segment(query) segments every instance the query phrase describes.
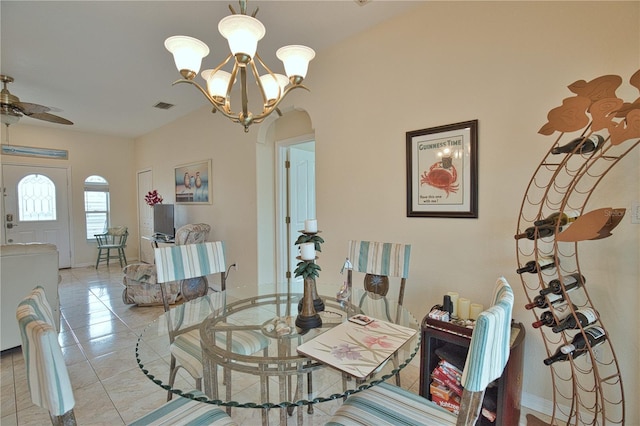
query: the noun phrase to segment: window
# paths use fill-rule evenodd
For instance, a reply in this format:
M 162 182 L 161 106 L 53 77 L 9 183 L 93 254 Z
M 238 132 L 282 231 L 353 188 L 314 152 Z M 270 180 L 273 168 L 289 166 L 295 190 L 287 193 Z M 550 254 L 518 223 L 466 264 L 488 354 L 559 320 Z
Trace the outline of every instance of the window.
M 31 174 L 22 178 L 18 184 L 18 208 L 20 221 L 51 221 L 56 220 L 56 192 L 55 185 L 52 180 L 43 175 L 37 174 Z
M 109 186 L 107 181 L 100 176 L 93 175 L 88 177 L 84 183 L 84 193 L 86 224 L 86 238 L 90 240 L 95 239 L 94 235 L 105 232 L 109 225 Z

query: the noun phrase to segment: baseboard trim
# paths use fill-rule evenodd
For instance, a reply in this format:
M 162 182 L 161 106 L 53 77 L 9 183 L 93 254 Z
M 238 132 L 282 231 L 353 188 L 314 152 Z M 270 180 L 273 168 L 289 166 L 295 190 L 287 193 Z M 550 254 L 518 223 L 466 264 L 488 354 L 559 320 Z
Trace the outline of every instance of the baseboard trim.
M 523 391 L 521 399 L 521 405 L 533 411 L 535 411 L 551 417 L 553 413 L 554 403 L 550 400 L 548 400 L 535 395 L 524 392 Z M 571 407 L 559 405 L 556 411 L 556 420 L 565 421 L 569 419 L 563 413 L 569 413 Z

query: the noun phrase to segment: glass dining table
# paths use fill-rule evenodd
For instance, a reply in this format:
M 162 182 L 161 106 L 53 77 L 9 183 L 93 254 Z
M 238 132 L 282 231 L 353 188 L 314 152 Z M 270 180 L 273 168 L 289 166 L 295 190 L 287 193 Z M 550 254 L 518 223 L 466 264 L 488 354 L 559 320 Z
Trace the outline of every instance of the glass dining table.
M 296 327 L 295 322 L 303 296 L 302 282 L 276 285 L 259 285 L 252 287 L 229 287 L 225 292 L 212 292 L 208 295 L 173 307 L 145 328 L 139 337 L 136 347 L 136 358 L 140 369 L 157 385 L 175 394 L 212 404 L 229 407 L 263 409 L 262 424 L 268 424 L 268 409 L 280 408 L 280 424 L 287 424 L 287 418 L 297 410 L 297 423 L 302 424 L 304 406 L 312 414 L 314 404 L 335 400 L 376 385 L 394 376 L 412 360 L 420 346 L 419 323 L 409 311 L 392 300 L 355 288 L 337 297 L 338 286 L 317 284 L 318 303 L 323 306 L 319 314 L 322 323 L 320 327 L 304 330 Z M 407 327 L 417 331 L 371 373 L 364 377 L 353 377 L 341 370 L 298 353 L 298 346 L 343 323 L 356 314 L 363 314 L 373 319 Z M 194 379 L 182 368 L 173 386 L 169 386 L 170 345 L 174 337 L 184 331 L 199 340 L 203 370 L 203 396 L 190 393 L 194 388 Z M 251 346 L 252 342 L 262 342 L 252 350 L 241 349 L 237 346 Z

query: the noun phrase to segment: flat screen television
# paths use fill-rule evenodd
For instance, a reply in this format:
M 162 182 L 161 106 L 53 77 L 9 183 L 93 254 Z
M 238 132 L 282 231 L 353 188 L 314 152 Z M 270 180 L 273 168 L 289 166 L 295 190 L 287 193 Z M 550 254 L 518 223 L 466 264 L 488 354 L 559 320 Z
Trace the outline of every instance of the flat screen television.
M 154 233 L 166 235 L 170 237 L 174 237 L 175 233 L 174 222 L 174 204 L 157 204 L 153 206 L 154 212 Z

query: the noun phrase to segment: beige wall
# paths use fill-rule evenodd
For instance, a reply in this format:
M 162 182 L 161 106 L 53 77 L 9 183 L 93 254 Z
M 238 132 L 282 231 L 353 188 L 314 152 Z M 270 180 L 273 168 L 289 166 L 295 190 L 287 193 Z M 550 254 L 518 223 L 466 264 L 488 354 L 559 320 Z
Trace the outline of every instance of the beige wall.
M 536 134 L 546 120 L 546 113 L 573 94 L 565 87 L 578 79 L 589 79 L 606 74 L 620 74 L 626 82 L 619 94 L 627 101 L 636 99 L 639 93 L 628 85 L 628 79 L 640 66 L 639 3 L 620 2 L 429 2 L 403 17 L 388 22 L 318 55 L 307 83 L 313 93 L 297 101 L 308 109 L 316 132 L 318 218 L 325 242 L 320 262 L 324 270 L 321 279 L 335 280 L 350 238 L 413 243 L 407 305 L 420 317 L 450 289 L 486 305 L 496 276 L 503 275 L 516 287 L 515 319 L 530 325 L 534 316 L 522 308 L 526 298 L 516 270 L 514 235 L 519 211 L 529 179 L 555 139 Z M 478 220 L 406 218 L 405 210 L 405 132 L 478 118 L 479 122 L 479 216 Z M 580 263 L 589 280 L 589 290 L 617 349 L 627 397 L 627 423 L 640 424 L 638 369 L 638 293 L 640 225 L 632 225 L 628 216 L 612 238 L 580 246 L 580 254 L 594 263 Z M 639 152 L 635 151 L 605 180 L 587 207 L 593 209 L 612 205 L 627 207 L 639 197 Z M 549 395 L 550 373 L 541 361 L 546 356 L 538 333 L 528 326 L 524 389 L 527 403 L 542 406 Z M 629 341 L 629 325 L 634 324 L 632 341 Z
M 640 66 L 639 16 L 638 2 L 432 2 L 419 4 L 412 13 L 388 22 L 316 55 L 306 83 L 312 92 L 292 92 L 287 103 L 309 112 L 316 138 L 317 216 L 325 242 L 319 261 L 323 269 L 319 281 L 339 283 L 344 279 L 338 274 L 345 256 L 347 239 L 367 239 L 413 243 L 411 270 L 406 305 L 420 318 L 449 290 L 455 290 L 475 301 L 487 304 L 493 283 L 502 274 L 515 286 L 516 298 L 515 319 L 530 325 L 534 315 L 524 310 L 525 296 L 516 269 L 514 234 L 522 198 L 532 174 L 554 140 L 536 133 L 546 120 L 546 113 L 571 94 L 565 86 L 579 79 L 589 79 L 606 74 L 620 74 L 626 81 Z M 246 136 L 239 127 L 203 110 L 139 140 L 137 167 L 153 165 L 154 171 L 169 174 L 174 163 L 193 158 L 186 145 L 202 156 L 214 158 L 214 204 L 210 207 L 190 207 L 187 214 L 205 218 L 214 226 L 213 237 L 227 240 L 230 262 L 240 260 L 241 267 L 233 280 L 237 283 L 256 282 L 258 273 L 258 250 L 254 235 L 265 216 L 256 217 L 255 200 L 264 196 L 255 179 L 273 179 L 273 175 L 261 168 L 256 176 L 256 156 L 274 156 L 264 145 L 254 143 L 260 132 L 255 127 Z M 406 217 L 405 132 L 472 119 L 479 119 L 479 219 L 431 219 Z M 638 246 L 640 227 L 625 219 L 612 238 L 580 248 L 581 257 L 593 260 L 592 266 L 581 265 L 588 275 L 589 289 L 615 345 L 619 342 L 618 355 L 628 401 L 638 401 L 638 331 L 629 346 L 628 324 L 639 325 L 638 311 Z M 632 201 L 640 199 L 638 153 L 634 153 L 620 163 L 599 188 L 588 209 L 611 205 L 630 208 Z M 524 380 L 525 403 L 542 410 L 548 407 L 550 372 L 540 361 L 546 356 L 538 334 L 528 326 L 526 369 Z M 640 423 L 637 404 L 627 404 L 627 423 Z M 628 101 L 638 95 L 625 83 L 625 90 L 618 93 Z M 169 182 L 163 181 L 160 192 L 168 191 Z M 276 132 L 263 132 L 276 140 Z M 264 252 L 271 244 L 259 244 Z
M 636 2 L 418 2 L 415 10 L 316 55 L 307 82 L 311 92 L 293 91 L 283 108 L 294 106 L 308 111 L 316 137 L 317 218 L 325 240 L 319 262 L 323 269 L 319 281 L 339 284 L 344 278 L 339 274 L 349 238 L 412 243 L 413 247 L 406 305 L 419 318 L 450 289 L 486 305 L 495 279 L 502 274 L 513 284 L 516 295 L 515 319 L 527 325 L 524 386 L 524 404 L 543 411 L 549 405 L 550 371 L 540 362 L 545 355 L 538 334 L 529 326 L 534 316 L 522 307 L 526 300 L 516 269 L 514 234 L 523 194 L 532 175 L 555 138 L 537 134 L 549 110 L 571 95 L 566 86 L 578 79 L 589 79 L 606 74 L 620 74 L 626 81 L 619 95 L 629 101 L 639 95 L 628 87 L 628 77 L 640 67 L 640 4 Z M 173 166 L 206 158 L 213 158 L 213 204 L 204 206 L 177 206 L 176 226 L 189 222 L 206 222 L 213 226 L 211 238 L 227 241 L 228 263 L 239 262 L 239 268 L 230 278 L 235 284 L 255 282 L 267 267 L 258 263 L 258 254 L 273 247 L 266 236 L 257 237 L 258 229 L 270 229 L 258 209 L 264 181 L 274 179 L 272 171 L 257 166 L 258 156 L 271 155 L 267 145 L 257 144 L 259 126 L 245 134 L 239 126 L 204 108 L 135 141 L 135 163 L 128 170 L 130 189 L 124 188 L 131 211 L 120 219 L 135 222 L 135 171 L 152 168 L 154 185 L 168 202 L 173 202 Z M 479 119 L 479 219 L 406 218 L 405 132 L 472 119 Z M 580 245 L 581 267 L 587 276 L 589 291 L 616 348 L 627 399 L 627 424 L 639 424 L 639 328 L 640 225 L 632 225 L 628 216 L 609 239 Z M 640 200 L 640 150 L 636 149 L 609 173 L 586 208 L 591 209 L 609 206 L 630 208 L 632 201 Z M 59 137 L 45 145 L 31 143 L 31 133 L 20 139 L 17 125 L 11 139 L 17 144 L 64 147 Z M 111 165 L 101 161 L 85 166 L 102 170 Z M 71 152 L 84 160 L 95 157 L 91 151 L 76 154 Z M 103 146 L 101 136 L 89 135 L 90 142 Z M 270 142 L 277 137 L 275 131 L 264 132 Z M 42 141 L 52 136 L 37 129 Z M 117 141 L 125 151 L 129 152 L 127 141 Z M 178 86 L 173 90 L 194 90 Z
M 85 231 L 84 200 L 83 194 L 84 180 L 91 175 L 100 175 L 109 182 L 111 202 L 111 225 L 128 225 L 130 234 L 125 254 L 130 262 L 138 258 L 138 243 L 136 189 L 134 177 L 134 142 L 130 139 L 77 132 L 65 127 L 53 127 L 33 126 L 28 124 L 29 118 L 23 118 L 19 124 L 10 126 L 8 137 L 10 144 L 36 147 L 64 149 L 69 151 L 69 160 L 58 160 L 13 156 L 2 156 L 2 163 L 38 165 L 66 168 L 71 169 L 71 181 L 72 207 L 70 212 L 72 225 L 71 230 L 72 267 L 81 267 L 95 264 L 97 254 L 95 241 L 86 241 Z M 2 128 L 2 143 L 6 142 L 7 136 L 6 129 Z

